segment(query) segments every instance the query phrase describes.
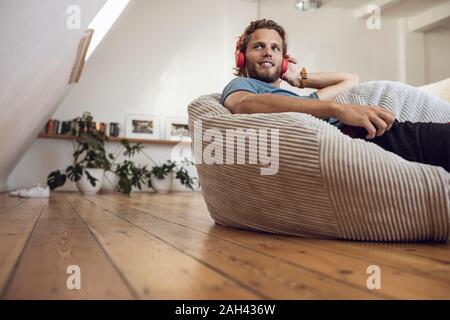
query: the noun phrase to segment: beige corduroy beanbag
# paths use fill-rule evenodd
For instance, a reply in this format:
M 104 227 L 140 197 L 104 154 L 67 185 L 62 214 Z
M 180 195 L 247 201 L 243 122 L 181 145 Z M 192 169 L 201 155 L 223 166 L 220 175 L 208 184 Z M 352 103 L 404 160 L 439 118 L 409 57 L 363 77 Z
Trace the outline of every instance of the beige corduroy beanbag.
M 214 94 L 196 99 L 188 106 L 190 131 L 192 136 L 197 169 L 205 201 L 212 218 L 220 225 L 287 235 L 369 241 L 425 241 L 448 242 L 450 233 L 450 173 L 439 167 L 410 162 L 371 143 L 358 139 L 353 139 L 343 134 L 335 127 L 310 115 L 298 113 L 251 114 L 232 114 L 219 103 L 220 95 Z M 255 150 L 255 145 L 246 140 L 246 157 L 237 164 L 237 150 L 234 154 L 234 161 L 211 161 L 211 154 L 215 160 L 226 156 L 227 129 L 252 129 L 256 132 L 278 132 L 278 171 L 274 174 L 262 174 L 262 168 L 271 166 L 265 163 L 250 164 L 248 150 Z M 266 149 L 276 145 L 275 133 Z
M 430 94 L 433 94 L 450 103 L 450 78 L 444 80 L 426 85 L 421 87 L 419 87 L 419 89 Z

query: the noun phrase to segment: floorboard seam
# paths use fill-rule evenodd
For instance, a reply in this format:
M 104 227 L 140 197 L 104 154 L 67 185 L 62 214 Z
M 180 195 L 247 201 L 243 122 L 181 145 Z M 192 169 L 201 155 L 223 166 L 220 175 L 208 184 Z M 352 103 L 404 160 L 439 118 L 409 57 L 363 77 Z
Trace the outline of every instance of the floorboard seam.
M 139 300 L 140 300 L 139 294 L 136 291 L 131 285 L 128 281 L 124 275 L 114 262 L 112 259 L 98 240 L 94 233 L 93 233 L 91 229 L 81 217 L 70 201 L 70 200 L 67 199 L 67 196 L 64 196 L 66 200 L 72 208 L 82 224 L 86 227 L 88 231 L 91 235 L 96 243 L 107 259 L 111 264 L 113 268 L 118 274 L 121 279 L 124 283 L 127 288 L 134 299 Z
M 188 228 L 197 232 L 201 232 L 201 233 L 209 235 L 238 246 L 265 256 L 270 258 L 290 265 L 299 269 L 314 273 L 320 276 L 323 276 L 329 279 L 354 288 L 355 289 L 363 291 L 361 288 L 356 285 L 347 282 L 341 279 L 332 277 L 326 274 L 319 272 L 315 270 L 304 267 L 287 260 L 285 260 L 276 256 L 273 256 L 261 251 L 249 247 L 242 243 L 227 239 L 214 234 L 206 233 L 204 231 L 196 229 L 192 227 L 184 225 L 180 223 L 169 220 L 159 217 L 153 215 L 133 207 L 128 207 L 138 211 L 142 213 L 162 220 L 168 222 L 176 224 L 180 226 Z M 370 293 L 381 298 L 387 298 L 391 299 L 395 297 L 393 297 L 375 292 Z
M 332 249 L 323 247 L 319 245 L 313 244 L 308 244 L 308 246 L 318 247 L 318 248 L 354 259 L 371 263 L 374 261 L 367 258 L 351 255 Z M 130 208 L 159 219 L 186 227 L 187 228 L 200 232 L 205 233 L 204 231 L 193 228 L 164 218 L 155 216 L 151 214 L 136 208 L 128 206 Z M 406 272 L 408 274 L 423 277 L 429 277 L 431 274 L 414 269 L 413 268 L 413 272 Z M 403 268 L 383 263 L 377 263 L 381 266 L 385 266 L 398 271 L 405 272 L 405 270 Z M 294 264 L 294 265 L 309 271 L 322 275 L 322 273 Z M 238 244 L 232 240 L 229 240 L 213 234 L 208 234 L 236 244 Z M 433 280 L 442 281 L 442 279 L 431 276 Z M 278 236 L 278 240 L 286 241 L 292 243 L 289 239 L 280 239 Z M 163 209 L 157 204 L 150 204 L 153 206 L 158 207 L 158 209 Z M 429 258 L 417 255 L 410 254 L 416 257 L 419 257 L 428 259 Z M 336 278 L 330 278 L 334 280 L 343 281 Z M 257 251 L 265 255 L 269 255 L 263 252 Z M 133 201 L 139 201 L 139 199 L 133 199 Z M 274 256 L 273 257 L 277 259 L 282 259 Z M 114 202 L 118 200 L 113 199 Z M 285 259 L 281 261 L 286 262 Z
M 5 296 L 11 284 L 13 278 L 16 272 L 21 260 L 24 253 L 29 243 L 31 237 L 35 229 L 35 228 L 39 221 L 41 216 L 48 204 L 44 204 L 40 212 L 38 217 L 35 222 L 26 240 L 18 257 L 15 262 L 13 267 L 3 289 L 0 294 L 0 299 L 5 299 Z
M 5 212 L 24 203 L 28 199 L 24 199 L 19 202 L 18 203 L 7 206 L 7 207 L 0 210 L 0 215 L 1 215 Z
M 320 276 L 323 276 L 329 279 L 354 288 L 355 289 L 363 291 L 360 287 L 340 279 L 331 277 L 327 275 L 312 269 L 306 268 L 304 266 L 300 266 L 289 261 L 284 260 L 278 257 L 270 255 L 266 253 L 248 247 L 240 243 L 235 242 L 212 234 L 206 233 L 204 231 L 200 230 L 169 220 L 156 216 L 136 208 L 131 207 L 127 206 L 129 208 L 140 212 L 143 214 L 148 215 L 166 222 L 172 223 L 192 230 L 198 232 L 209 235 L 227 242 L 263 255 L 267 257 L 290 265 L 299 269 L 314 273 Z M 373 295 L 382 298 L 395 298 L 390 296 L 383 294 L 372 292 Z M 126 221 L 128 220 L 118 216 Z M 110 211 L 108 210 L 102 206 L 105 210 Z
M 108 209 L 104 207 L 100 204 L 96 203 L 89 199 L 85 199 L 95 205 L 100 207 L 104 210 L 117 217 L 123 220 L 150 235 L 156 238 L 167 245 L 184 254 L 195 260 L 201 264 L 204 265 L 214 271 L 223 276 L 227 279 L 235 283 L 241 287 L 249 291 L 254 294 L 263 299 L 271 299 L 267 296 L 258 291 L 257 291 L 238 280 L 234 278 L 213 266 L 195 257 L 181 249 L 180 249 L 143 228 L 124 218 L 112 212 Z

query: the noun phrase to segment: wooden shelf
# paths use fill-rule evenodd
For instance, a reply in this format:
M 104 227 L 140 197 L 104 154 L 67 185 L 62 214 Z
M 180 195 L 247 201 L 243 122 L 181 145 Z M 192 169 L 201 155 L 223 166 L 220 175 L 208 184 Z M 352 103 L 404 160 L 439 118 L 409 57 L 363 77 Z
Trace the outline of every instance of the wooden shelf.
M 185 141 L 163 140 L 159 140 L 141 139 L 125 138 L 131 143 L 156 144 L 169 145 L 175 145 L 180 143 L 181 142 L 186 143 L 190 143 L 190 141 Z M 70 140 L 74 140 L 75 138 L 74 136 L 68 135 L 60 135 L 44 134 L 40 134 L 39 133 L 38 138 L 49 139 Z M 106 143 L 107 142 L 120 142 L 125 137 L 107 137 Z

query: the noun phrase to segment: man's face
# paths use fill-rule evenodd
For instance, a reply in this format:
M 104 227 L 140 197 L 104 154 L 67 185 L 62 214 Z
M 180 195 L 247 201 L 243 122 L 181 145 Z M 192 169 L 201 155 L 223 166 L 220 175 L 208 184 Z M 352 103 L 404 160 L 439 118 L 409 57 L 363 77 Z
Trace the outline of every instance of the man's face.
M 273 83 L 281 77 L 281 66 L 283 59 L 282 39 L 281 38 L 277 31 L 270 29 L 257 29 L 251 36 L 251 38 L 247 46 L 246 55 L 246 68 L 248 75 L 248 77 L 256 79 L 269 83 Z

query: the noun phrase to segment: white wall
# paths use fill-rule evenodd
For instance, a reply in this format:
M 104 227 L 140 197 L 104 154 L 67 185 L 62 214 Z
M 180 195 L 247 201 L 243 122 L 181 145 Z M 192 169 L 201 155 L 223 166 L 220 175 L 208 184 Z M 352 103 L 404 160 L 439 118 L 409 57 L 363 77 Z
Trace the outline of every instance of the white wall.
M 426 70 L 425 63 L 425 37 L 423 32 L 410 32 L 408 28 L 406 19 L 399 19 L 399 34 L 400 38 L 399 43 L 399 48 L 400 52 L 399 57 L 399 65 L 401 69 L 400 76 L 400 81 L 415 86 L 420 86 L 425 84 L 425 74 Z
M 157 1 L 136 0 L 131 3 L 87 62 L 80 81 L 70 92 L 52 117 L 58 119 L 71 119 L 87 111 L 91 111 L 96 120 L 108 122 L 120 122 L 124 128 L 125 113 L 155 114 L 159 116 L 162 123 L 166 116 L 187 116 L 187 104 L 198 96 L 221 91 L 223 87 L 232 77 L 234 45 L 235 38 L 250 21 L 256 19 L 256 3 L 222 0 Z M 72 151 L 71 142 L 37 139 L 12 173 L 7 183 L 11 189 L 39 182 L 44 183 L 49 172 L 58 169 L 65 169 L 70 162 Z M 171 157 L 171 146 L 147 146 L 145 151 L 157 161 L 162 162 Z M 72 183 L 60 190 L 74 190 Z M 109 148 L 114 149 L 118 144 L 111 144 Z
M 256 18 L 256 4 L 243 2 L 222 0 L 208 1 L 209 0 L 169 1 L 165 2 L 137 0 L 132 2 L 88 62 L 80 82 L 69 94 L 55 114 L 55 118 L 70 118 L 78 115 L 86 110 L 95 110 L 95 118 L 111 121 L 124 122 L 124 113 L 150 113 L 160 115 L 162 121 L 165 116 L 187 116 L 187 104 L 196 97 L 203 94 L 221 91 L 223 86 L 232 76 L 233 51 L 232 44 L 234 35 L 245 27 L 249 20 Z
M 450 77 L 450 28 L 438 27 L 425 33 L 425 75 L 427 83 L 439 81 Z
M 294 9 L 295 1 L 287 0 L 278 0 L 276 1 L 262 1 L 260 8 L 261 17 L 275 20 L 284 27 L 288 35 L 288 51 L 298 59 L 301 66 L 306 66 L 309 72 L 328 71 L 345 71 L 359 74 L 361 82 L 384 79 L 398 81 L 400 76 L 400 68 L 398 63 L 399 55 L 399 45 L 398 19 L 386 17 L 382 19 L 382 29 L 373 31 L 367 29 L 365 20 L 354 19 L 354 9 L 332 7 L 325 4 L 319 10 L 308 12 L 302 12 Z
M 80 37 L 84 29 L 106 0 L 63 0 L 59 1 L 45 0 L 30 0 L 25 2 L 12 0 L 1 0 L 0 5 L 0 108 L 1 112 L 0 125 L 0 191 L 5 189 L 8 176 L 19 160 L 32 144 L 41 128 L 58 106 L 61 99 L 69 88 L 68 81 Z M 72 4 L 78 5 L 82 11 L 81 29 L 70 30 L 65 26 L 68 16 L 66 12 L 67 7 Z

